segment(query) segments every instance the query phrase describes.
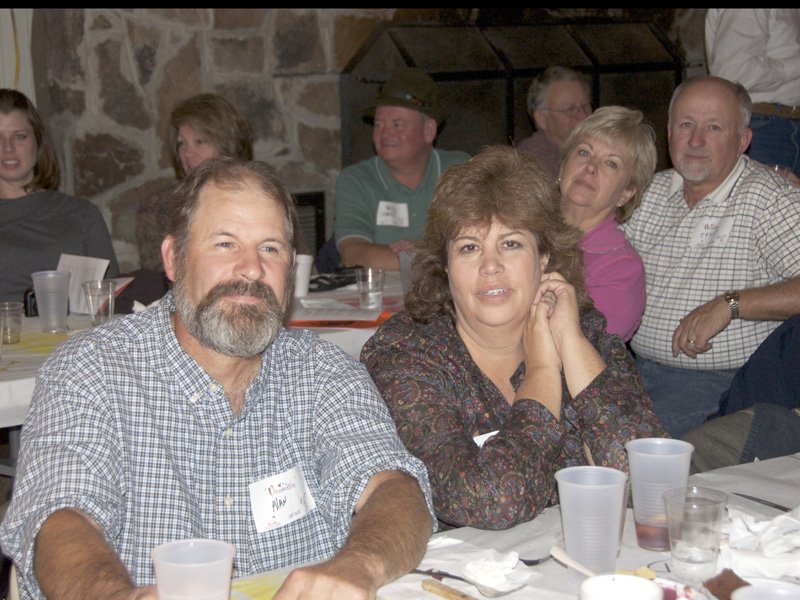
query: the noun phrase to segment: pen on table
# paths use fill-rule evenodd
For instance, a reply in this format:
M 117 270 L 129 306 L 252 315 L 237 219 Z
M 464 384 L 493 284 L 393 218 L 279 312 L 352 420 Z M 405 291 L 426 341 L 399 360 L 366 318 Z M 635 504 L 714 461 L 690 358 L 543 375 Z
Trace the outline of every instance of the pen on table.
M 741 493 L 735 492 L 731 492 L 734 494 L 741 497 L 766 506 L 785 512 L 791 512 L 793 509 L 776 503 L 749 495 Z
M 470 595 L 461 592 L 453 588 L 433 579 L 427 579 L 422 582 L 422 588 L 427 591 L 444 598 L 448 600 L 476 600 L 476 598 Z

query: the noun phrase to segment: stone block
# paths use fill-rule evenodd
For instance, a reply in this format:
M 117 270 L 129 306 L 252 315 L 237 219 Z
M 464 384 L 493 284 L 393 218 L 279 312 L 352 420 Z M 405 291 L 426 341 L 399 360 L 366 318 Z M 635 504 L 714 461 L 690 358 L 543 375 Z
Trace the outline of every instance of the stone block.
M 273 52 L 276 59 L 276 71 L 300 73 L 305 72 L 317 72 L 325 68 L 325 60 L 324 51 L 320 37 L 319 23 L 315 13 L 300 13 L 288 10 L 278 10 L 275 20 L 275 32 L 273 42 Z
M 229 30 L 260 29 L 263 25 L 265 21 L 267 12 L 271 9 L 218 9 L 213 9 L 214 28 L 220 30 Z
M 218 38 L 212 40 L 212 50 L 214 63 L 213 68 L 236 72 L 262 73 L 264 66 L 264 38 L 256 36 L 239 39 Z
M 304 159 L 313 164 L 324 168 L 337 170 L 341 168 L 341 131 L 307 126 L 301 123 L 298 127 L 298 137 L 301 150 Z
M 76 139 L 73 148 L 75 188 L 75 195 L 79 197 L 90 198 L 130 179 L 144 170 L 143 153 L 137 148 L 130 145 L 123 139 L 104 133 L 102 134 L 87 134 L 81 139 Z
M 99 88 L 103 111 L 115 121 L 123 125 L 135 127 L 144 130 L 148 129 L 151 124 L 150 116 L 146 110 L 138 89 L 121 73 L 121 44 L 113 40 L 108 40 L 98 46 L 96 50 L 98 58 L 99 70 L 99 78 L 102 84 Z

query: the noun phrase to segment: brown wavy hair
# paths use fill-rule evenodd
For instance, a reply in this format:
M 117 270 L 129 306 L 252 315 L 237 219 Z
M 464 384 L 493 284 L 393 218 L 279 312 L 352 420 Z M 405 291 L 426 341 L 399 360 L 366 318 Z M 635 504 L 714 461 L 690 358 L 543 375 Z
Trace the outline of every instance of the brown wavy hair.
M 582 311 L 590 310 L 593 305 L 583 284 L 583 259 L 578 245 L 583 233 L 564 222 L 559 193 L 547 171 L 538 161 L 507 146 L 494 146 L 487 149 L 467 162 L 447 169 L 436 185 L 432 204 L 428 212 L 425 233 L 414 260 L 415 279 L 405 296 L 405 307 L 414 320 L 425 323 L 442 311 L 455 320 L 455 311 L 446 270 L 449 244 L 466 228 L 489 227 L 495 220 L 510 228 L 529 231 L 534 234 L 538 242 L 538 253 L 550 255 L 544 273 L 559 272 L 576 290 L 579 306 Z
M 38 190 L 54 190 L 59 187 L 60 179 L 59 166 L 50 141 L 38 112 L 31 101 L 22 93 L 12 89 L 0 88 L 0 112 L 7 115 L 16 110 L 24 114 L 32 128 L 37 147 L 37 158 L 33 171 L 33 181 L 24 187 L 25 191 L 29 193 Z
M 177 106 L 170 115 L 169 141 L 172 154 L 173 166 L 179 179 L 185 177 L 178 153 L 177 134 L 181 125 L 187 125 L 205 137 L 214 147 L 219 155 L 239 158 L 249 161 L 253 160 L 253 141 L 254 135 L 252 127 L 242 113 L 229 101 L 218 95 L 208 93 L 190 97 Z

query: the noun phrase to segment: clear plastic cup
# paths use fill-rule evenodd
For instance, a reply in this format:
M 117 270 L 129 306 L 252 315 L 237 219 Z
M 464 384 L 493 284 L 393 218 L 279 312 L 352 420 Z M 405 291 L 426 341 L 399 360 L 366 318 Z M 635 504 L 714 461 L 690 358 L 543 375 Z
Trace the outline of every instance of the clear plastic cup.
M 660 586 L 652 581 L 637 576 L 616 574 L 609 574 L 588 578 L 580 585 L 579 600 L 663 600 L 663 591 Z
M 32 274 L 38 312 L 42 331 L 48 333 L 67 332 L 67 325 L 70 273 L 66 271 L 40 271 Z
M 23 302 L 0 302 L 0 314 L 5 315 L 5 323 L 0 330 L 0 343 L 5 344 L 14 344 L 20 342 L 23 307 Z
M 613 468 L 590 466 L 578 466 L 559 470 L 555 475 L 558 486 L 563 531 L 567 553 L 588 568 L 599 574 L 608 573 L 614 570 L 623 522 L 624 506 L 626 500 L 627 474 Z M 570 580 L 578 585 L 586 576 L 569 567 L 568 573 Z
M 310 277 L 314 259 L 311 255 L 303 254 L 297 254 L 295 260 L 295 279 L 294 296 L 298 297 L 307 296 L 309 289 Z
M 151 551 L 151 556 L 154 566 L 159 600 L 228 600 L 230 596 L 230 588 L 232 572 L 232 562 L 235 551 L 235 546 L 222 541 L 203 539 L 189 539 L 166 543 L 158 546 Z
M 385 280 L 385 273 L 383 269 L 369 268 L 358 268 L 355 272 L 359 295 L 359 301 L 362 309 L 380 309 L 382 305 L 383 292 Z
M 683 487 L 665 492 L 663 498 L 666 510 L 671 558 L 670 567 L 673 574 L 681 580 L 696 583 L 700 583 L 715 576 L 721 536 L 722 521 L 728 497 L 722 491 L 701 487 Z
M 88 311 L 91 318 L 91 324 L 93 327 L 106 322 L 112 318 L 114 313 L 114 305 L 116 286 L 115 280 L 95 280 L 83 282 L 83 287 Z
M 643 438 L 630 441 L 625 444 L 628 456 L 632 492 L 634 517 L 638 545 L 642 548 L 655 551 L 669 551 L 666 513 L 662 496 L 666 490 L 687 486 L 691 456 L 694 448 L 690 443 L 679 440 L 664 438 Z

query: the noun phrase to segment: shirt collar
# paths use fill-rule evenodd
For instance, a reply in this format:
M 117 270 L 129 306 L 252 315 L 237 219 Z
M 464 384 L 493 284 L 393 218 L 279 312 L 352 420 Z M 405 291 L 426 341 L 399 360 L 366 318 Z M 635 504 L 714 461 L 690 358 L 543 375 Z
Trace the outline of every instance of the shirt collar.
M 724 181 L 714 190 L 702 200 L 708 199 L 712 203 L 717 204 L 728 198 L 736 182 L 743 171 L 749 159 L 745 155 L 741 155 L 736 164 Z M 683 197 L 684 183 L 684 178 L 675 170 L 673 174 L 669 189 L 668 198 L 679 192 Z
M 441 164 L 441 159 L 436 148 L 431 148 L 428 162 L 419 187 L 422 187 L 428 179 L 435 176 L 434 181 L 438 181 L 442 171 Z M 376 171 L 386 191 L 391 187 L 398 186 L 406 187 L 394 178 L 387 164 L 377 154 L 374 158 Z

